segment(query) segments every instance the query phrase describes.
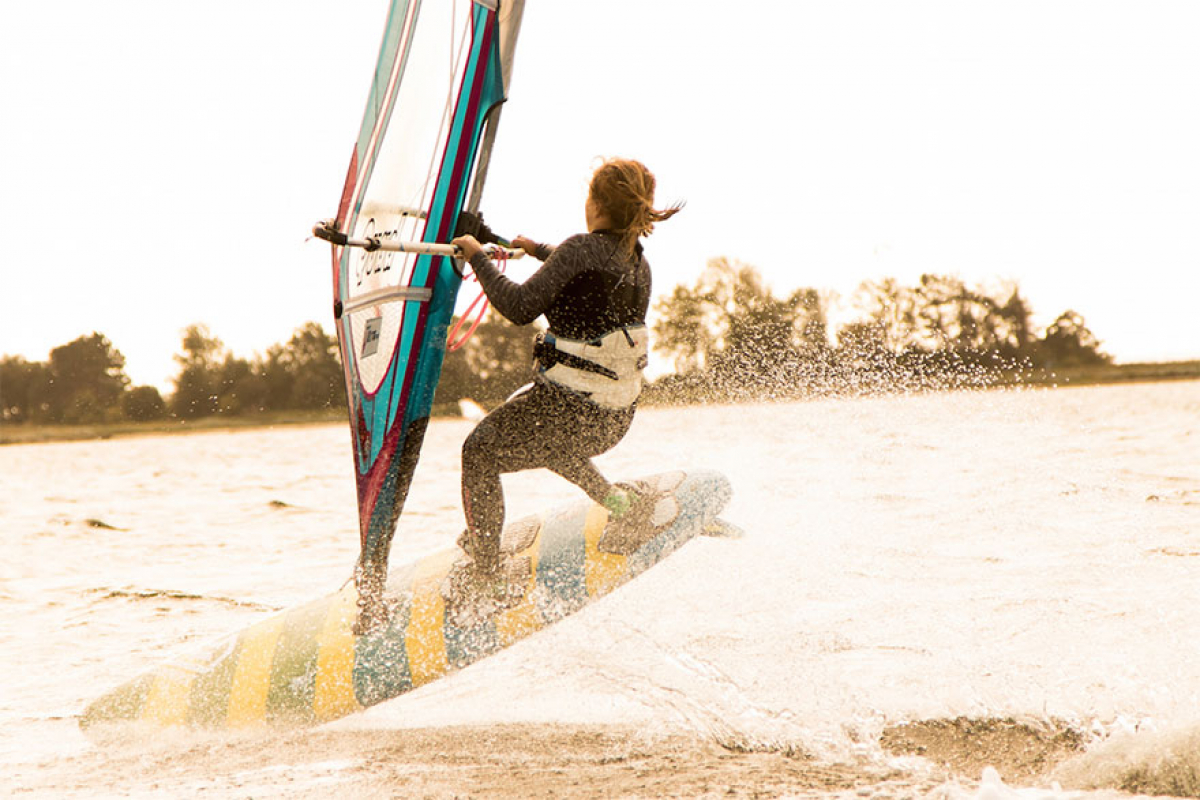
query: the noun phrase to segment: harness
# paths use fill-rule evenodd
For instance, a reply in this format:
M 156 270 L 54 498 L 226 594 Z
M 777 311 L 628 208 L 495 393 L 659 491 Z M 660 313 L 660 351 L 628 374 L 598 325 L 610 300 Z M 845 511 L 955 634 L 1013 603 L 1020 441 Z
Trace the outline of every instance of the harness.
M 534 354 L 538 375 L 548 381 L 582 395 L 602 407 L 613 409 L 626 409 L 638 399 L 643 385 L 642 373 L 648 363 L 648 332 L 644 323 L 620 327 L 593 339 L 577 340 L 558 337 L 548 332 L 540 333 L 535 340 Z

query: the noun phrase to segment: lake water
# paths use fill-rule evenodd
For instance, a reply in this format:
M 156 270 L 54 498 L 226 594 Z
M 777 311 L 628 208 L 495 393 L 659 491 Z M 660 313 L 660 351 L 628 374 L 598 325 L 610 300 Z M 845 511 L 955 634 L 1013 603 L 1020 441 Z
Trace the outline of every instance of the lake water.
M 1071 774 L 1079 789 L 953 782 L 936 788 L 944 796 L 1112 796 L 1118 766 L 1157 763 L 1200 735 L 1200 381 L 1103 387 L 973 392 L 641 411 L 626 441 L 597 461 L 612 479 L 683 467 L 716 468 L 730 476 L 735 496 L 723 516 L 747 532 L 740 540 L 700 539 L 597 605 L 473 667 L 324 729 L 331 736 L 464 726 L 622 725 L 708 739 L 726 746 L 804 749 L 819 763 L 863 759 L 920 774 L 921 763 L 882 752 L 876 740 L 886 726 L 909 720 L 1016 718 L 1071 726 L 1090 742 Z M 166 657 L 342 585 L 358 551 L 349 432 L 338 425 L 0 447 L 0 664 L 0 786 L 19 796 L 335 796 L 371 766 L 330 760 L 306 767 L 262 733 L 236 780 L 218 769 L 200 780 L 194 774 L 215 747 L 251 747 L 177 731 L 148 744 L 93 744 L 78 731 L 75 718 L 87 702 Z M 470 422 L 434 420 L 391 557 L 398 564 L 450 545 L 461 528 L 458 452 Z M 574 488 L 547 472 L 506 477 L 510 520 L 579 495 Z M 184 790 L 170 783 L 162 764 L 185 771 L 196 766 Z M 140 747 L 171 757 L 139 762 Z

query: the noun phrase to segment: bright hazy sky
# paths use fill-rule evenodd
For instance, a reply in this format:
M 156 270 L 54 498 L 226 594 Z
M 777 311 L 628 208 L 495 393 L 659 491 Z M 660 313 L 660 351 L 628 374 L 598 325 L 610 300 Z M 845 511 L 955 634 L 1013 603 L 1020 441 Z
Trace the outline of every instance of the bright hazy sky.
M 497 230 L 554 242 L 582 229 L 586 181 L 598 155 L 641 158 L 659 176 L 659 204 L 685 199 L 688 207 L 647 242 L 659 294 L 694 280 L 709 258 L 725 256 L 755 265 L 779 294 L 802 285 L 831 290 L 846 301 L 862 280 L 890 276 L 912 283 L 923 272 L 952 273 L 973 284 L 1015 279 L 1043 327 L 1068 308 L 1076 309 L 1118 361 L 1200 358 L 1196 305 L 1200 292 L 1200 2 L 804 0 L 753 0 L 709 6 L 701 0 L 529 0 L 483 211 Z M 333 215 L 356 134 L 385 16 L 386 0 L 68 1 L 18 4 L 0 27 L 0 215 L 4 228 L 0 352 L 45 361 L 51 348 L 99 330 L 125 355 L 131 379 L 169 389 L 183 327 L 200 321 L 247 359 L 313 319 L 332 331 L 328 245 L 306 240 L 313 222 Z

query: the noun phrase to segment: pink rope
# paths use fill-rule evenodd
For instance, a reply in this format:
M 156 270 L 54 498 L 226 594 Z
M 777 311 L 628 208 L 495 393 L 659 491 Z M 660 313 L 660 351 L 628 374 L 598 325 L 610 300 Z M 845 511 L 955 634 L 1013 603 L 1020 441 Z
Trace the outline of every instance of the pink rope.
M 453 352 L 461 348 L 473 334 L 478 327 L 490 304 L 481 286 L 479 294 L 455 323 L 448 335 L 447 351 Z M 482 305 L 469 328 L 461 338 L 455 340 L 465 321 L 469 318 L 476 307 L 482 300 Z M 507 260 L 507 251 L 498 247 L 495 257 L 499 271 L 504 272 Z M 472 280 L 478 283 L 478 278 L 473 274 L 464 280 Z

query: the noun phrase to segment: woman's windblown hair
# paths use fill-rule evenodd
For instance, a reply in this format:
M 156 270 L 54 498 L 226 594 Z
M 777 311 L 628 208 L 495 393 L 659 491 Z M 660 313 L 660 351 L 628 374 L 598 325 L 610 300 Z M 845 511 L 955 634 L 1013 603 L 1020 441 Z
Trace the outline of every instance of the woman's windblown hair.
M 654 175 L 641 163 L 635 160 L 614 158 L 605 161 L 594 173 L 590 185 L 590 196 L 608 216 L 617 231 L 622 234 L 622 245 L 626 251 L 632 254 L 640 237 L 650 235 L 656 223 L 670 218 L 682 208 L 682 204 L 676 204 L 662 210 L 653 208 L 656 182 Z

